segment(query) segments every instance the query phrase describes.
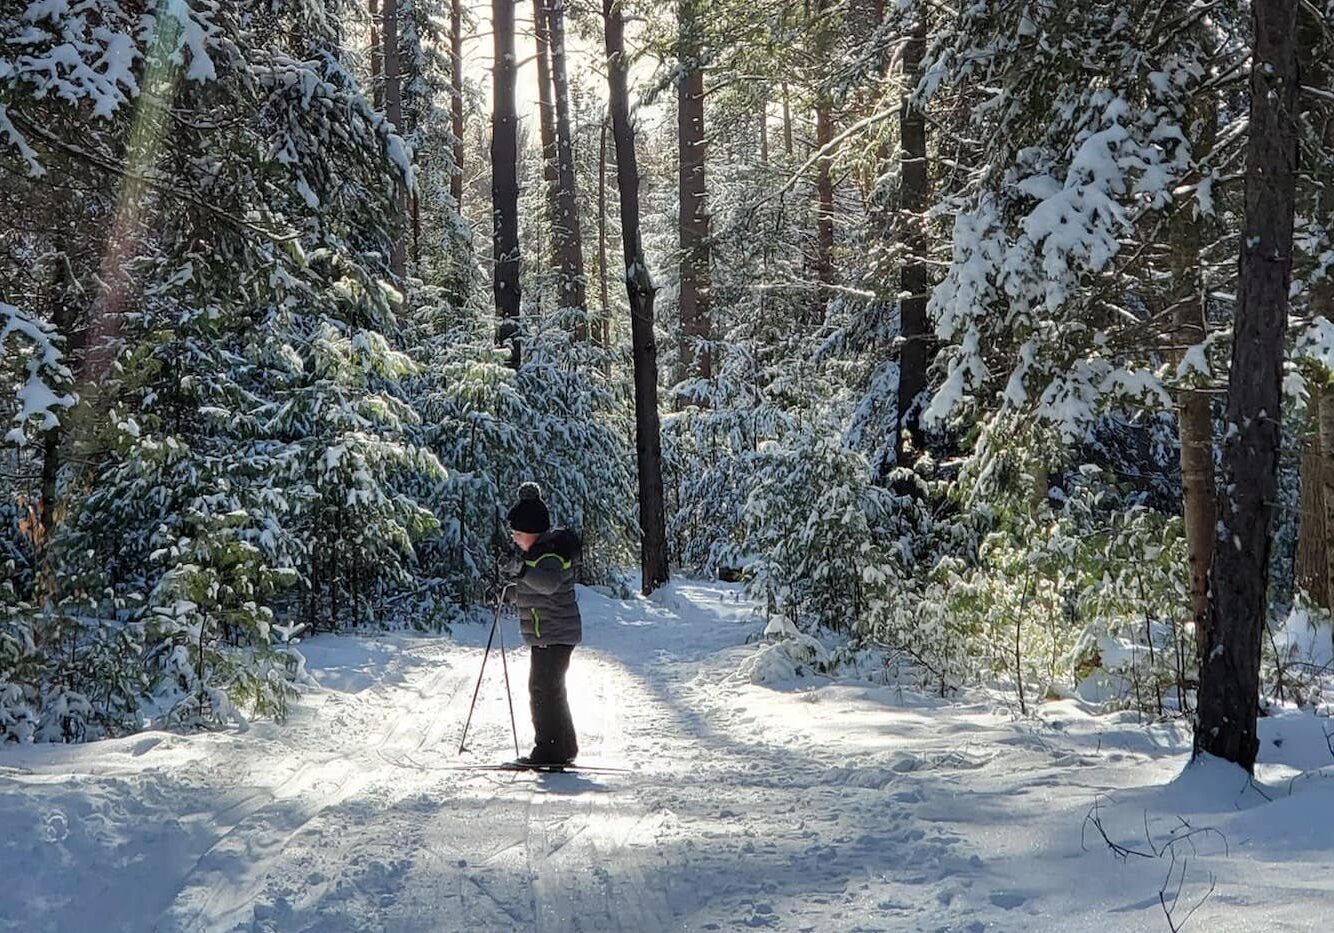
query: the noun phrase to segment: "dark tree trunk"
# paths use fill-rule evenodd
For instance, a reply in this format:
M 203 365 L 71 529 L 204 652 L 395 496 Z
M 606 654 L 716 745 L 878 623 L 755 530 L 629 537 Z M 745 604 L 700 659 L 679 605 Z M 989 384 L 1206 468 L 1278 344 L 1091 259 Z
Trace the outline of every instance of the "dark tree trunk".
M 759 119 L 759 136 L 760 158 L 761 165 L 766 166 L 769 164 L 769 145 L 767 100 L 762 103 Z
M 559 307 L 579 309 L 581 316 L 575 332 L 576 340 L 588 340 L 586 284 L 578 203 L 570 114 L 565 42 L 564 0 L 548 0 L 547 16 L 551 54 L 551 65 L 556 117 L 556 162 L 558 211 L 553 230 L 559 275 Z
M 1308 592 L 1318 604 L 1329 609 L 1334 603 L 1334 525 L 1334 390 L 1329 386 L 1328 373 L 1320 371 L 1307 381 L 1308 409 L 1316 426 L 1301 464 L 1302 501 L 1299 547 L 1299 571 Z M 1334 224 L 1334 102 L 1314 95 L 1307 100 L 1307 118 L 1321 141 L 1320 160 L 1312 168 L 1311 175 L 1317 191 L 1315 220 L 1329 230 Z M 1327 37 L 1328 25 L 1318 9 L 1305 4 L 1299 10 L 1299 56 L 1303 84 L 1327 91 L 1334 82 L 1333 51 Z M 1328 274 L 1311 285 L 1309 314 L 1334 320 L 1334 282 Z
M 539 121 L 539 132 L 544 188 L 544 202 L 546 206 L 549 234 L 548 252 L 550 268 L 558 268 L 555 230 L 559 223 L 560 204 L 558 190 L 557 153 L 550 59 L 549 35 L 544 0 L 533 0 L 534 24 L 534 36 L 538 77 Z
M 609 343 L 610 301 L 607 269 L 608 257 L 607 240 L 607 178 L 609 117 L 604 116 L 600 129 L 598 189 L 598 249 L 599 293 L 601 314 L 596 330 L 596 336 L 599 346 L 607 347 Z
M 641 240 L 639 218 L 639 178 L 635 149 L 634 129 L 630 119 L 627 83 L 627 64 L 624 48 L 624 26 L 619 0 L 603 0 L 610 108 L 615 144 L 626 285 L 630 305 L 634 381 L 643 593 L 647 595 L 669 580 L 661 458 L 660 424 L 657 397 L 657 364 L 653 322 L 654 286 L 646 266 Z
M 1191 586 L 1191 606 L 1195 627 L 1197 660 L 1203 661 L 1209 617 L 1208 576 L 1216 534 L 1217 514 L 1211 405 L 1208 392 L 1183 387 L 1178 396 L 1178 420 L 1183 499 L 1183 512 Z M 1178 210 L 1169 231 L 1174 289 L 1168 294 L 1176 304 L 1175 320 L 1176 340 L 1184 348 L 1202 343 L 1206 335 L 1206 299 L 1201 256 L 1204 220 L 1188 207 Z M 1216 140 L 1216 105 L 1210 97 L 1201 93 L 1199 102 L 1189 110 L 1192 145 L 1197 156 L 1211 152 Z
M 381 44 L 380 29 L 379 0 L 369 0 L 368 9 L 370 21 L 370 74 L 373 104 L 376 110 L 382 110 L 384 105 L 383 86 L 383 50 Z
M 1270 524 L 1276 493 L 1280 435 L 1283 346 L 1291 271 L 1297 150 L 1296 131 L 1298 82 L 1295 39 L 1297 0 L 1255 0 L 1252 6 L 1254 61 L 1250 82 L 1250 129 L 1247 146 L 1244 231 L 1241 240 L 1239 293 L 1235 317 L 1223 456 L 1225 494 L 1220 504 L 1220 532 L 1210 569 L 1210 623 L 1200 684 L 1194 750 L 1235 762 L 1252 772 L 1258 748 L 1257 723 L 1261 642 L 1266 617 Z
M 48 567 L 45 558 L 46 547 L 54 537 L 58 507 L 58 477 L 63 464 L 62 452 L 67 430 L 64 422 L 69 418 L 67 413 L 55 427 L 43 433 L 40 475 L 39 527 L 33 537 L 40 566 L 54 573 L 59 572 L 55 565 Z M 73 276 L 68 263 L 56 262 L 57 273 L 52 288 L 53 307 L 52 322 L 58 335 L 62 338 L 72 372 L 76 379 L 80 376 L 82 341 L 76 326 L 77 312 L 65 298 L 72 290 L 79 288 L 79 283 Z M 57 251 L 64 256 L 64 236 L 57 238 Z
M 932 350 L 927 315 L 928 283 L 925 228 L 929 189 L 925 116 L 921 109 L 913 104 L 912 96 L 918 82 L 926 43 L 926 12 L 920 9 L 903 51 L 904 76 L 900 118 L 901 152 L 900 160 L 902 221 L 901 234 L 905 255 L 900 274 L 900 334 L 902 341 L 898 395 L 898 430 L 895 437 L 896 463 L 908 466 L 905 436 L 915 454 L 923 449 L 920 421 L 922 397 L 927 390 L 927 371 Z
M 464 181 L 464 161 L 465 157 L 464 136 L 465 131 L 464 116 L 462 0 L 451 0 L 451 81 L 452 85 L 451 106 L 454 164 L 451 179 L 451 193 L 458 211 L 462 212 Z
M 783 134 L 785 155 L 790 158 L 793 154 L 793 132 L 791 115 L 789 87 L 785 81 L 782 86 L 782 112 Z
M 407 132 L 403 122 L 400 66 L 398 0 L 382 0 L 383 26 L 383 87 L 385 116 L 400 136 Z M 390 266 L 395 275 L 402 276 L 406 273 L 407 250 L 404 233 L 410 211 L 409 195 L 405 190 L 399 200 L 399 221 L 391 247 Z
M 711 377 L 711 356 L 707 342 L 710 334 L 711 292 L 710 253 L 705 164 L 704 85 L 699 43 L 698 0 L 678 0 L 678 54 L 680 65 L 678 89 L 679 219 L 679 277 L 680 363 L 678 380 L 696 378 L 706 380 Z
M 816 160 L 816 239 L 815 276 L 817 286 L 809 307 L 809 323 L 823 324 L 830 287 L 834 280 L 834 264 L 833 260 L 834 230 L 832 165 L 832 154 L 823 150 L 832 143 L 832 101 L 822 92 L 816 102 L 816 150 L 821 153 Z
M 40 477 L 40 497 L 39 528 L 34 537 L 39 559 L 54 532 L 57 494 L 57 480 L 61 464 L 60 451 L 63 431 L 59 426 L 46 431 L 42 436 L 43 444 Z
M 1295 572 L 1298 585 L 1315 605 L 1329 610 L 1329 565 L 1326 550 L 1326 533 L 1323 473 L 1325 460 L 1319 429 L 1320 422 L 1322 387 L 1318 380 L 1307 380 L 1307 410 L 1312 426 L 1306 438 L 1299 466 L 1301 493 L 1298 521 L 1298 540 Z
M 517 368 L 522 358 L 518 329 L 520 310 L 520 250 L 518 232 L 517 124 L 515 103 L 514 4 L 511 0 L 493 0 L 493 110 L 491 147 L 494 269 L 493 286 L 497 317 L 497 342 L 510 346 L 510 366 Z
M 1321 550 L 1325 561 L 1323 590 L 1327 607 L 1334 599 L 1334 550 L 1329 539 L 1334 531 L 1334 391 L 1326 383 L 1311 394 L 1317 421 L 1316 440 L 1320 458 L 1319 468 L 1312 478 L 1312 485 L 1317 487 L 1316 499 L 1320 508 L 1320 513 L 1314 520 L 1323 532 Z

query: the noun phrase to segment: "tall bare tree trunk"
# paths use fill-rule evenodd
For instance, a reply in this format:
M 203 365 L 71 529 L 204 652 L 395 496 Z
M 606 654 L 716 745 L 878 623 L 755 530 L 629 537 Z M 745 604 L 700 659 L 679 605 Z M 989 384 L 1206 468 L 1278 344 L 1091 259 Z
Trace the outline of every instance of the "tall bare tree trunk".
M 1298 538 L 1295 570 L 1298 586 L 1315 605 L 1329 610 L 1330 561 L 1327 552 L 1327 529 L 1323 474 L 1326 458 L 1320 433 L 1323 386 L 1317 379 L 1307 379 L 1307 409 L 1312 426 L 1306 438 L 1299 466 L 1301 491 L 1298 524 Z
M 1217 529 L 1217 509 L 1211 405 L 1207 392 L 1183 387 L 1178 396 L 1178 423 L 1183 499 L 1183 512 L 1191 585 L 1191 603 L 1196 635 L 1197 660 L 1203 661 L 1209 617 L 1208 576 Z M 1175 304 L 1176 341 L 1183 347 L 1197 346 L 1205 341 L 1207 301 L 1201 254 L 1204 220 L 1185 207 L 1178 210 L 1169 231 L 1174 288 L 1170 294 Z M 1215 145 L 1217 116 L 1214 99 L 1202 94 L 1189 113 L 1192 144 L 1197 155 L 1209 153 Z
M 1334 549 L 1331 545 L 1331 537 L 1334 533 L 1334 455 L 1330 455 L 1334 448 L 1334 389 L 1327 382 L 1318 389 L 1318 396 L 1314 396 L 1317 412 L 1317 441 L 1321 460 L 1315 485 L 1319 487 L 1318 501 L 1322 512 L 1315 518 L 1323 528 L 1324 583 L 1323 587 L 1327 603 L 1334 601 Z
M 547 0 L 547 16 L 551 56 L 551 67 L 556 117 L 557 216 L 553 228 L 559 273 L 559 308 L 579 310 L 581 316 L 575 330 L 576 340 L 587 341 L 588 335 L 586 285 L 571 126 L 565 42 L 565 0 Z
M 1211 754 L 1253 770 L 1258 749 L 1257 726 L 1261 640 L 1266 617 L 1271 518 L 1276 494 L 1280 438 L 1283 341 L 1287 318 L 1293 238 L 1297 141 L 1298 74 L 1295 37 L 1298 0 L 1253 0 L 1254 65 L 1250 79 L 1250 129 L 1247 145 L 1244 228 L 1241 239 L 1239 296 L 1236 308 L 1223 455 L 1224 489 L 1220 510 L 1220 535 L 1210 569 L 1210 622 L 1201 674 L 1194 744 L 1195 755 Z
M 711 288 L 709 225 L 705 163 L 704 84 L 699 40 L 698 0 L 678 0 L 678 55 L 680 71 L 678 82 L 679 279 L 680 363 L 678 380 L 694 378 L 706 380 L 711 377 L 711 356 L 707 342 L 710 334 Z
M 558 193 L 557 156 L 554 110 L 552 94 L 549 35 L 544 0 L 533 0 L 533 8 L 535 28 L 534 33 L 538 77 L 539 123 L 545 201 L 549 233 L 549 261 L 551 269 L 556 269 L 558 265 L 555 228 L 559 225 L 560 206 Z
M 383 84 L 383 49 L 381 44 L 380 27 L 380 5 L 379 0 L 369 0 L 368 7 L 370 26 L 369 42 L 370 46 L 370 75 L 372 90 L 372 100 L 376 110 L 382 110 L 384 105 Z
M 793 131 L 791 115 L 789 86 L 785 81 L 782 85 L 782 112 L 783 134 L 785 155 L 790 158 L 793 154 Z
M 925 9 L 920 8 L 903 50 L 903 85 L 900 121 L 901 148 L 900 163 L 902 219 L 901 234 L 906 253 L 900 272 L 900 336 L 902 340 L 897 408 L 898 426 L 895 437 L 896 464 L 907 465 L 905 433 L 915 453 L 924 448 L 920 422 L 922 399 L 927 390 L 927 371 L 931 354 L 930 332 L 927 315 L 928 290 L 926 221 L 929 193 L 926 128 L 925 115 L 913 102 L 926 45 L 927 22 Z
M 760 158 L 761 165 L 767 167 L 770 162 L 768 124 L 768 101 L 766 100 L 762 103 L 759 118 L 759 136 Z
M 826 93 L 821 92 L 816 101 L 816 150 L 822 153 L 816 159 L 816 241 L 815 274 L 817 286 L 809 307 L 809 323 L 823 324 L 831 284 L 834 280 L 833 248 L 834 244 L 834 210 L 833 205 L 832 154 L 824 151 L 832 141 L 832 102 Z
M 1325 565 L 1323 587 L 1325 608 L 1334 609 L 1334 390 L 1329 383 L 1334 374 L 1321 371 L 1319 384 L 1309 392 L 1318 423 L 1316 448 L 1320 458 L 1319 471 L 1308 475 L 1306 460 L 1301 463 L 1304 495 L 1309 476 L 1319 475 L 1320 481 L 1309 484 L 1318 487 L 1318 504 L 1321 509 L 1321 542 Z M 1300 65 L 1304 84 L 1327 90 L 1334 82 L 1334 49 L 1329 39 L 1329 26 L 1316 6 L 1304 5 L 1299 10 Z M 1325 98 L 1316 98 L 1310 102 L 1308 119 L 1320 130 L 1322 160 L 1314 169 L 1313 175 L 1319 191 L 1317 199 L 1317 220 L 1328 229 L 1334 229 L 1334 103 Z M 1313 285 L 1310 304 L 1312 315 L 1334 320 L 1334 280 L 1327 274 Z M 1305 509 L 1302 515 L 1304 526 L 1309 517 Z
M 403 135 L 407 132 L 403 122 L 399 41 L 399 0 L 382 0 L 383 26 L 383 60 L 384 76 L 383 85 L 385 116 L 394 127 L 396 133 Z M 390 266 L 395 275 L 402 276 L 406 273 L 407 248 L 403 230 L 410 211 L 409 195 L 405 190 L 399 204 L 400 222 L 391 247 Z
M 520 251 L 518 228 L 517 122 L 515 100 L 516 63 L 514 49 L 514 3 L 510 0 L 492 0 L 493 35 L 493 107 L 491 148 L 494 270 L 493 287 L 497 316 L 497 343 L 510 345 L 510 365 L 517 369 L 521 360 L 521 348 L 518 333 L 520 310 Z
M 457 210 L 462 214 L 463 202 L 465 148 L 464 143 L 465 124 L 464 119 L 464 79 L 462 9 L 463 0 L 451 0 L 450 36 L 451 46 L 451 108 L 453 143 L 453 172 L 451 176 L 451 194 Z
M 630 119 L 627 80 L 628 63 L 624 52 L 624 24 L 619 0 L 603 0 L 610 108 L 615 144 L 626 286 L 630 305 L 635 398 L 642 583 L 645 596 L 669 580 L 666 539 L 658 400 L 656 348 L 653 325 L 654 287 L 644 259 L 639 222 L 639 176 L 635 151 L 634 128 Z
M 607 267 L 608 260 L 607 211 L 607 177 L 609 116 L 604 115 L 600 128 L 598 192 L 598 249 L 599 293 L 601 314 L 596 331 L 598 344 L 604 348 L 609 345 L 610 309 Z

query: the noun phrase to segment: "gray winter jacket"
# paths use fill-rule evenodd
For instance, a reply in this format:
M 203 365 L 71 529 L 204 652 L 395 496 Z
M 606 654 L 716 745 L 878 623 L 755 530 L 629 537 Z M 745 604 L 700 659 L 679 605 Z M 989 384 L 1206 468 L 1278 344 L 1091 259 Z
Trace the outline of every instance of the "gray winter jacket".
M 522 553 L 522 570 L 516 581 L 513 597 L 517 606 L 523 639 L 529 646 L 576 645 L 582 641 L 582 625 L 574 588 L 581 545 L 579 535 L 567 529 L 557 528 L 543 534 L 529 551 Z

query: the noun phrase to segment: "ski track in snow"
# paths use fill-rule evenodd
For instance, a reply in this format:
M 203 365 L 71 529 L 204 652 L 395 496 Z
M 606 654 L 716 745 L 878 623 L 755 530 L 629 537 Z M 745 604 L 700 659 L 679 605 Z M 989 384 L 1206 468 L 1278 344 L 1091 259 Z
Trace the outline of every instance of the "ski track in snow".
M 0 875 L 0 930 L 312 931 L 619 930 L 941 931 L 1166 929 L 1158 899 L 1166 862 L 1114 860 L 1100 839 L 1080 842 L 1084 813 L 1101 796 L 1105 826 L 1119 841 L 1142 846 L 1145 824 L 1161 839 L 1183 814 L 1195 825 L 1219 825 L 1228 838 L 1229 855 L 1202 841 L 1185 879 L 1180 916 L 1217 881 L 1191 925 L 1236 930 L 1313 930 L 1334 896 L 1334 851 L 1323 837 L 1299 841 L 1314 812 L 1334 816 L 1334 782 L 1304 781 L 1289 810 L 1260 809 L 1230 777 L 1177 781 L 1189 739 L 1180 725 L 1140 726 L 1125 715 L 1094 717 L 1069 702 L 1044 705 L 1037 720 L 1017 721 L 992 700 L 941 701 L 867 683 L 811 680 L 777 689 L 749 684 L 734 674 L 762 625 L 728 585 L 679 582 L 649 600 L 616 601 L 581 590 L 587 644 L 575 654 L 568 681 L 584 762 L 635 767 L 634 773 L 536 774 L 450 770 L 481 658 L 485 629 L 464 629 L 452 639 L 400 635 L 321 637 L 305 648 L 326 689 L 298 700 L 287 724 L 200 735 L 147 734 L 85 746 L 0 749 Z M 499 664 L 493 655 L 478 703 L 467 761 L 507 759 L 513 750 Z M 1295 739 L 1283 747 L 1311 760 L 1268 763 L 1260 780 L 1334 776 L 1334 767 Z M 508 656 L 521 744 L 528 741 L 525 652 Z M 1286 832 L 1281 841 L 1265 828 L 1277 818 Z

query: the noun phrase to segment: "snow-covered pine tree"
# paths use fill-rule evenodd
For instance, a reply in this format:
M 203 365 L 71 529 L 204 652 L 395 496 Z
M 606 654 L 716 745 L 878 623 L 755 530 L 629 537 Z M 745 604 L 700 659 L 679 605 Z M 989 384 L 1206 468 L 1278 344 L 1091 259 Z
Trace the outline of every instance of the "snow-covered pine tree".
M 70 494 L 50 546 L 60 565 L 36 622 L 63 650 L 51 653 L 40 679 L 23 687 L 29 701 L 59 713 L 65 737 L 132 728 L 148 713 L 203 720 L 228 715 L 230 698 L 262 711 L 282 708 L 282 646 L 272 626 L 274 608 L 307 606 L 307 621 L 325 623 L 357 618 L 403 575 L 413 538 L 435 527 L 433 514 L 399 491 L 409 477 L 442 472 L 431 454 L 404 441 L 415 414 L 403 399 L 402 378 L 412 364 L 391 345 L 397 292 L 384 281 L 394 203 L 412 182 L 404 145 L 370 107 L 341 57 L 338 26 L 318 3 L 290 3 L 262 18 L 215 3 L 162 3 L 145 20 L 111 1 L 74 7 L 33 7 L 4 26 L 24 31 L 33 58 L 9 77 L 11 135 L 5 158 L 36 159 L 54 182 L 97 180 L 96 195 L 113 207 L 113 222 L 65 232 L 67 243 L 106 235 L 107 252 L 83 248 L 86 266 L 68 265 L 91 301 L 81 332 L 88 351 L 76 376 L 95 386 L 62 442 L 81 456 L 61 482 Z M 71 48 L 86 62 L 117 61 L 114 71 L 47 69 L 41 62 Z

